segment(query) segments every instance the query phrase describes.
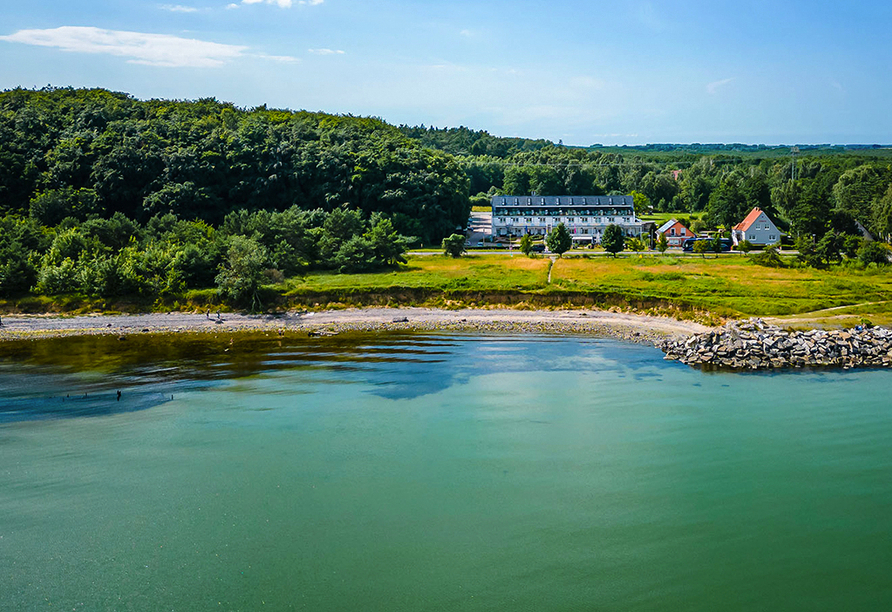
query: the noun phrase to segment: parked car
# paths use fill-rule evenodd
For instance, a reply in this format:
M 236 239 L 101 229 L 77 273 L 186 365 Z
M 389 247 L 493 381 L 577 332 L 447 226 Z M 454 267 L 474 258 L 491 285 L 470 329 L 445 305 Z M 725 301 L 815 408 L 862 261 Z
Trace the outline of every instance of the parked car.
M 712 243 L 714 239 L 707 237 L 700 237 L 696 238 L 687 238 L 682 244 L 682 250 L 688 252 L 692 252 L 694 243 L 697 242 L 707 242 Z M 731 251 L 732 245 L 732 240 L 728 238 L 721 238 L 721 251 L 726 252 Z
M 546 249 L 544 244 L 542 243 L 534 243 L 531 248 L 532 252 L 541 253 L 545 252 Z

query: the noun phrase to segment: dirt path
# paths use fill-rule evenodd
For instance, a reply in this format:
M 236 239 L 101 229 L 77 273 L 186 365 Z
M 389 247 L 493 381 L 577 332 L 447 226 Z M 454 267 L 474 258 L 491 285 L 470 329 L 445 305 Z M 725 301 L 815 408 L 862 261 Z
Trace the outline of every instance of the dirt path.
M 295 312 L 279 315 L 246 315 L 227 313 L 219 317 L 214 313 L 160 313 L 136 315 L 99 315 L 66 317 L 52 316 L 3 316 L 0 340 L 65 336 L 69 335 L 210 332 L 248 330 L 369 331 L 398 329 L 428 331 L 493 331 L 511 333 L 586 333 L 644 341 L 660 339 L 670 336 L 682 336 L 705 331 L 707 327 L 697 323 L 666 318 L 593 310 L 530 311 L 505 309 L 474 309 L 446 310 L 427 308 L 367 308 L 304 313 Z

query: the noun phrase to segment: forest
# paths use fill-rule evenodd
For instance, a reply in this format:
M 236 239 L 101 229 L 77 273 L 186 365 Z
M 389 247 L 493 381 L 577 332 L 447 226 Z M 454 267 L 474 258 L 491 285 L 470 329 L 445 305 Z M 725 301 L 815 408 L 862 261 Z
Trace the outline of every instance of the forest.
M 824 237 L 859 233 L 856 222 L 883 240 L 892 233 L 892 167 L 887 149 L 871 146 L 803 146 L 794 157 L 787 148 L 752 145 L 650 145 L 639 147 L 573 147 L 540 139 L 502 138 L 467 128 L 393 126 L 380 119 L 266 108 L 243 109 L 211 98 L 193 101 L 139 100 L 129 95 L 100 89 L 47 88 L 36 90 L 15 89 L 0 93 L 0 295 L 79 293 L 98 296 L 175 294 L 189 288 L 215 287 L 233 302 L 250 302 L 260 284 L 311 270 L 361 271 L 396 265 L 410 246 L 434 245 L 466 224 L 471 205 L 488 205 L 492 195 L 535 193 L 543 195 L 633 194 L 638 212 L 702 213 L 704 228 L 730 228 L 754 206 L 762 207 L 789 235 L 817 244 Z

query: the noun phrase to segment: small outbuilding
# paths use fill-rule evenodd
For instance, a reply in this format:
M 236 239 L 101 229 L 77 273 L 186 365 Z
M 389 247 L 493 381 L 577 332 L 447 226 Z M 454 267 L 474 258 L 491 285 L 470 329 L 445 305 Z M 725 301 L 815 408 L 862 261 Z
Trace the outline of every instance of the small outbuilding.
M 743 221 L 734 226 L 732 230 L 732 236 L 733 244 L 736 245 L 744 240 L 748 240 L 752 244 L 758 246 L 763 246 L 775 244 L 779 242 L 781 238 L 781 233 L 777 227 L 767 214 L 756 206 L 747 216 Z
M 675 219 L 670 219 L 656 230 L 657 235 L 665 235 L 669 248 L 681 248 L 684 241 L 689 238 L 695 237 L 694 233 Z

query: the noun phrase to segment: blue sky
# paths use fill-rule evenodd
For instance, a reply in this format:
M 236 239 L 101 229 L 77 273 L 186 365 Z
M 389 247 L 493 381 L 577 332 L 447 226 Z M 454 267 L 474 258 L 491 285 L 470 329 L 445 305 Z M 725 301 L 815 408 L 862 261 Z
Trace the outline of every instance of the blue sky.
M 757 1 L 530 1 L 282 0 L 174 0 L 170 2 L 89 0 L 4 2 L 0 9 L 0 87 L 99 86 L 145 98 L 216 98 L 249 108 L 256 105 L 378 116 L 393 124 L 466 126 L 499 135 L 549 139 L 575 145 L 674 142 L 738 142 L 771 144 L 892 143 L 892 80 L 890 76 L 892 2 Z

